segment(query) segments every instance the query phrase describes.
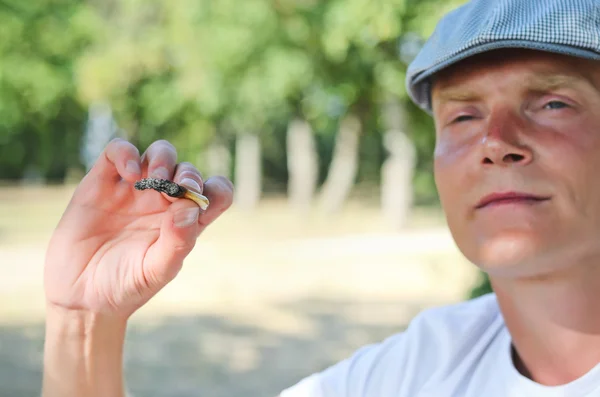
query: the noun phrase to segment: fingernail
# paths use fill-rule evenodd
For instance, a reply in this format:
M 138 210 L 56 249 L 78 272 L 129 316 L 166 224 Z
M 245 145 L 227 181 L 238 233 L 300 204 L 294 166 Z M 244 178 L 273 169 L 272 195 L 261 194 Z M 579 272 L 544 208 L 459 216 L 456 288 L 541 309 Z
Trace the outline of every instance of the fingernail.
M 181 180 L 180 184 L 186 187 L 199 193 L 201 192 L 201 189 L 198 183 L 194 180 L 190 178 L 185 178 Z
M 170 178 L 170 176 L 168 170 L 164 167 L 157 167 L 152 173 L 152 177 L 158 179 L 162 179 L 169 180 Z
M 181 210 L 175 213 L 174 218 L 174 225 L 179 228 L 183 228 L 188 227 L 192 225 L 198 221 L 200 211 L 198 207 L 194 207 L 196 208 L 192 208 Z
M 126 171 L 137 175 L 141 174 L 141 170 L 140 166 L 137 162 L 133 160 L 129 160 L 126 164 Z

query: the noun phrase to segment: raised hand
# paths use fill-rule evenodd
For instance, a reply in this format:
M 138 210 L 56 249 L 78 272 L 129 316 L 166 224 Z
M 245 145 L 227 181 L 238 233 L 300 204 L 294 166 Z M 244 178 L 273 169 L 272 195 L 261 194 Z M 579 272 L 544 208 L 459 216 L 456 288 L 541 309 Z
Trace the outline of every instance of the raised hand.
M 127 318 L 177 275 L 185 258 L 193 248 L 200 233 L 232 204 L 233 186 L 225 177 L 215 177 L 203 182 L 201 174 L 189 163 L 177 163 L 177 150 L 167 141 L 155 141 L 141 157 L 136 147 L 123 139 L 116 139 L 109 144 L 96 163 L 77 188 L 51 239 L 46 256 L 44 283 L 48 304 L 60 308 L 109 314 Z M 187 199 L 174 199 L 153 190 L 139 191 L 134 188 L 135 181 L 147 177 L 152 177 L 171 180 L 206 196 L 211 202 L 206 212 L 201 212 L 197 204 Z

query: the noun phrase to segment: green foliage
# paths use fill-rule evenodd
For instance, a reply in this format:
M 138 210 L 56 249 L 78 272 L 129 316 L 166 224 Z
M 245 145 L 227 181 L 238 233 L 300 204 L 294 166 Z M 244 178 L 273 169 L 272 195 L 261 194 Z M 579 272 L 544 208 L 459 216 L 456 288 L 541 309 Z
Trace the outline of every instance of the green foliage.
M 36 169 L 44 177 L 51 179 L 61 179 L 69 166 L 78 163 L 78 142 L 81 134 L 84 115 L 83 107 L 75 100 L 75 87 L 73 79 L 73 63 L 82 49 L 89 41 L 85 31 L 71 23 L 81 10 L 81 2 L 69 0 L 53 0 L 26 2 L 6 0 L 0 3 L 0 107 L 0 178 L 21 178 L 26 170 Z
M 477 283 L 471 291 L 467 299 L 472 299 L 493 292 L 490 282 L 489 278 L 486 273 L 480 271 L 479 278 Z
M 178 145 L 183 160 L 196 161 L 198 154 L 215 138 L 231 144 L 237 133 L 259 132 L 264 145 L 265 180 L 272 186 L 284 186 L 287 175 L 284 145 L 288 120 L 299 115 L 310 122 L 316 134 L 321 156 L 321 181 L 326 174 L 340 118 L 350 111 L 362 120 L 364 133 L 362 137 L 358 181 L 376 181 L 385 155 L 381 146 L 382 131 L 381 106 L 390 96 L 400 99 L 409 111 L 409 132 L 417 147 L 418 167 L 415 182 L 418 203 L 437 203 L 431 167 L 434 139 L 431 119 L 407 100 L 405 85 L 406 59 L 399 53 L 400 43 L 411 34 L 428 35 L 441 13 L 462 1 L 452 0 L 244 0 L 118 0 L 85 2 L 81 0 L 0 0 L 0 120 L 0 178 L 20 178 L 29 166 L 35 166 L 46 176 L 60 181 L 68 169 L 79 165 L 79 144 L 86 121 L 88 106 L 96 102 L 110 102 L 118 123 L 129 139 L 143 149 L 155 139 L 166 138 Z

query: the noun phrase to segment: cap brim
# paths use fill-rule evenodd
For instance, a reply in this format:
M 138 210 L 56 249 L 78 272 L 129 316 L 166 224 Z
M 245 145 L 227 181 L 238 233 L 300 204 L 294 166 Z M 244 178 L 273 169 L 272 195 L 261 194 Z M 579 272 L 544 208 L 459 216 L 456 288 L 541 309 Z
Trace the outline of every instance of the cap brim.
M 431 102 L 431 77 L 438 72 L 471 56 L 488 51 L 499 49 L 527 49 L 543 51 L 593 60 L 600 60 L 600 54 L 593 51 L 561 44 L 542 43 L 523 40 L 502 40 L 479 45 L 468 49 L 456 54 L 445 60 L 429 67 L 422 71 L 415 74 L 409 83 L 408 92 L 412 100 L 420 106 L 423 110 L 432 115 Z

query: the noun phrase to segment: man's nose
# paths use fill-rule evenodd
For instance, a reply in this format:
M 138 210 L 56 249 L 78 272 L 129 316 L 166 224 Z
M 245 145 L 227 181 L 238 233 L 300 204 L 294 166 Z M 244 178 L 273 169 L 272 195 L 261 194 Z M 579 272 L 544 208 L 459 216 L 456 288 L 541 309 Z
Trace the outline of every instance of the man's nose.
M 532 150 L 522 141 L 527 133 L 527 126 L 526 121 L 523 117 L 508 110 L 498 110 L 491 115 L 481 139 L 482 159 L 482 164 L 503 166 L 518 165 L 525 165 L 531 162 L 533 155 Z

